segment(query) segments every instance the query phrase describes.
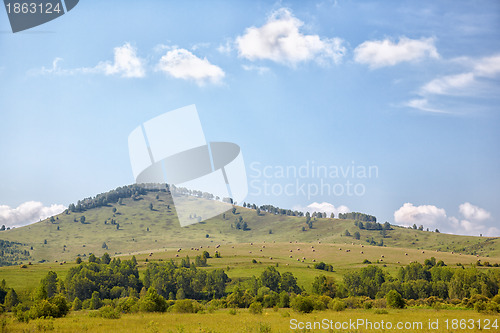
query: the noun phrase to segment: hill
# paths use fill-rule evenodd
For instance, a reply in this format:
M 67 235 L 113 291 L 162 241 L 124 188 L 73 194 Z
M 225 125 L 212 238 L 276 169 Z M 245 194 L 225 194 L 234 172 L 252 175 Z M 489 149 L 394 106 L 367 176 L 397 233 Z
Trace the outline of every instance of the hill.
M 12 264 L 30 261 L 38 262 L 49 261 L 73 261 L 77 256 L 86 257 L 92 253 L 101 256 L 105 251 L 113 255 L 162 251 L 166 249 L 207 246 L 217 244 L 226 245 L 255 242 L 271 242 L 286 243 L 293 242 L 308 243 L 381 245 L 392 248 L 441 251 L 488 257 L 500 257 L 500 238 L 462 236 L 417 230 L 394 226 L 388 231 L 360 229 L 355 220 L 331 218 L 312 218 L 312 226 L 306 223 L 306 216 L 293 216 L 271 213 L 237 206 L 234 213 L 230 211 L 205 221 L 185 227 L 180 227 L 169 191 L 155 189 L 136 191 L 137 185 L 120 188 L 126 189 L 127 195 L 116 196 L 117 190 L 96 196 L 95 200 L 87 199 L 77 204 L 86 208 L 69 209 L 64 213 L 30 225 L 0 232 L 0 239 L 14 243 L 19 256 L 11 255 L 7 261 Z M 359 231 L 360 240 L 345 235 L 347 229 L 352 236 Z M 248 230 L 235 227 L 239 223 L 245 222 Z

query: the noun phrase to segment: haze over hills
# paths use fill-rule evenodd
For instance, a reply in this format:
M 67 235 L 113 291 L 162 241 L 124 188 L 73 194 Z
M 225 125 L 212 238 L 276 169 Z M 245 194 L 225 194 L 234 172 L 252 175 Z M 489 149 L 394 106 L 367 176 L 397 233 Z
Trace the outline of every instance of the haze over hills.
M 308 224 L 306 216 L 292 216 L 294 212 L 287 210 L 277 210 L 271 206 L 261 206 L 258 210 L 234 205 L 235 211 L 229 211 L 208 220 L 185 227 L 180 227 L 170 192 L 163 188 L 148 188 L 135 185 L 130 185 L 81 201 L 61 214 L 27 226 L 0 232 L 0 240 L 7 241 L 2 243 L 3 259 L 0 265 L 16 264 L 29 261 L 65 261 L 73 260 L 78 256 L 86 257 L 91 253 L 98 255 L 108 252 L 112 255 L 162 251 L 173 248 L 257 242 L 299 242 L 306 243 L 317 242 L 337 244 L 349 243 L 409 249 L 424 249 L 484 256 L 500 256 L 500 238 L 494 238 L 452 235 L 390 226 L 390 230 L 381 230 L 382 226 L 373 224 L 373 231 L 366 227 L 359 228 L 359 222 L 349 219 L 327 218 L 312 218 Z

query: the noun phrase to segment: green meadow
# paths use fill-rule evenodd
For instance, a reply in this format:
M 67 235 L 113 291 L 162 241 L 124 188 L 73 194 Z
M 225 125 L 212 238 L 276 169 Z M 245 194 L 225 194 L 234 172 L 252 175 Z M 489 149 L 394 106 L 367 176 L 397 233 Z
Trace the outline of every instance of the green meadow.
M 290 272 L 296 277 L 298 286 L 307 293 L 311 293 L 315 278 L 322 275 L 340 282 L 347 273 L 372 265 L 379 267 L 392 276 L 396 276 L 400 268 L 414 262 L 422 263 L 432 257 L 454 270 L 475 266 L 479 271 L 490 272 L 500 270 L 500 240 L 495 238 L 460 236 L 394 226 L 384 234 L 377 230 L 358 229 L 354 220 L 331 218 L 313 218 L 312 226 L 307 224 L 305 217 L 291 216 L 262 212 L 238 206 L 234 212 L 230 211 L 209 220 L 182 228 L 179 225 L 170 195 L 164 192 L 150 192 L 144 195 L 124 199 L 116 203 L 80 212 L 67 212 L 25 227 L 0 232 L 0 239 L 19 243 L 22 249 L 29 251 L 29 260 L 17 260 L 10 266 L 0 267 L 0 280 L 5 280 L 7 287 L 15 289 L 21 301 L 30 301 L 41 280 L 52 270 L 63 281 L 78 257 L 86 261 L 92 253 L 101 257 L 105 252 L 123 260 L 136 257 L 141 280 L 149 263 L 163 263 L 172 260 L 178 264 L 188 255 L 192 260 L 206 251 L 210 254 L 206 267 L 197 267 L 203 270 L 223 269 L 230 279 L 226 287 L 226 293 L 231 293 L 242 283 L 260 275 L 268 266 L 273 266 L 281 273 Z M 409 305 L 406 309 L 348 309 L 339 312 L 330 310 L 301 313 L 288 308 L 264 308 L 262 314 L 253 314 L 247 309 L 205 309 L 198 313 L 151 313 L 143 312 L 122 314 L 120 319 L 106 319 L 94 316 L 92 310 L 72 311 L 65 317 L 54 319 L 37 319 L 26 322 L 18 322 L 12 313 L 3 314 L 0 320 L 0 332 L 25 332 L 46 331 L 67 332 L 107 332 L 118 330 L 129 332 L 300 332 L 326 331 L 331 332 L 377 332 L 394 330 L 362 327 L 345 329 L 292 326 L 290 320 L 302 323 L 321 321 L 325 319 L 341 322 L 363 319 L 373 322 L 390 322 L 395 324 L 402 319 L 423 324 L 418 332 L 476 332 L 488 330 L 477 326 L 490 322 L 491 326 L 499 317 L 498 313 L 469 310 L 449 305 L 439 307 Z M 468 320 L 474 323 L 461 330 L 460 326 L 452 327 L 453 320 Z M 333 271 L 315 269 L 314 265 L 320 262 L 332 265 Z M 237 221 L 247 222 L 248 230 L 236 229 Z M 438 328 L 429 328 L 429 321 L 439 321 Z M 346 230 L 352 235 L 359 231 L 360 237 L 346 236 Z M 220 258 L 214 257 L 216 251 L 220 253 Z

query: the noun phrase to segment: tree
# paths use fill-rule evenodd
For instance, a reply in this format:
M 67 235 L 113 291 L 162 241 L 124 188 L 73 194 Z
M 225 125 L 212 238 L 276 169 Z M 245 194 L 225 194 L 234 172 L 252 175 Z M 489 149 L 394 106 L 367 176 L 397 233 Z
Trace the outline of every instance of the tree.
M 17 294 L 13 288 L 10 288 L 5 297 L 4 304 L 5 308 L 7 311 L 11 311 L 19 302 Z
M 271 290 L 277 292 L 279 292 L 280 287 L 281 277 L 280 273 L 277 271 L 275 267 L 271 266 L 268 266 L 261 274 L 260 279 L 263 286 L 267 287 Z
M 351 236 L 350 232 L 346 229 L 344 233 L 345 236 L 350 237 Z
M 111 259 L 108 253 L 106 251 L 106 254 L 105 252 L 101 258 L 101 261 L 102 263 L 107 265 L 108 264 L 111 262 Z
M 56 295 L 57 292 L 58 278 L 56 273 L 52 271 L 49 271 L 45 277 L 41 280 L 41 283 L 36 293 L 36 294 L 35 298 L 39 300 L 46 299 L 48 299 Z
M 72 305 L 72 309 L 73 311 L 77 311 L 82 309 L 82 301 L 77 297 L 76 297 L 73 302 Z
M 234 206 L 232 209 L 232 214 L 236 214 L 236 209 Z
M 5 225 L 1 225 L 3 226 L 0 228 L 0 231 L 5 231 L 6 230 L 6 226 Z
M 118 222 L 116 225 L 116 229 L 119 230 L 120 226 Z
M 390 290 L 386 295 L 386 299 L 388 307 L 400 309 L 404 307 L 405 305 L 405 301 L 401 295 L 395 290 Z
M 152 212 L 153 208 L 153 203 L 150 203 L 149 206 L 149 208 Z
M 82 215 L 80 218 L 80 223 L 85 224 L 86 219 L 85 216 Z
M 298 286 L 297 281 L 294 275 L 290 272 L 284 272 L 281 277 L 280 288 L 281 291 L 286 291 L 284 292 L 290 293 L 292 292 L 298 294 L 301 292 L 301 288 Z
M 259 208 L 257 208 L 256 213 L 259 217 L 261 213 L 261 212 Z
M 99 292 L 98 291 L 94 291 L 90 300 L 90 309 L 94 309 L 94 310 L 99 308 L 103 305 L 102 304 L 101 300 L 99 296 Z
M 102 247 L 104 249 L 108 249 L 108 247 L 106 243 L 107 242 L 103 242 Z
M 79 257 L 77 257 L 76 262 L 77 265 L 82 263 L 82 259 Z
M 415 230 L 417 230 L 417 225 L 415 224 L 414 223 L 412 228 Z
M 439 229 L 435 229 L 436 234 L 437 233 L 440 233 Z
M 330 218 L 332 218 L 333 219 L 334 217 L 334 213 L 332 212 L 330 216 Z
M 356 240 L 360 240 L 361 235 L 360 234 L 357 230 L 354 234 L 354 237 Z

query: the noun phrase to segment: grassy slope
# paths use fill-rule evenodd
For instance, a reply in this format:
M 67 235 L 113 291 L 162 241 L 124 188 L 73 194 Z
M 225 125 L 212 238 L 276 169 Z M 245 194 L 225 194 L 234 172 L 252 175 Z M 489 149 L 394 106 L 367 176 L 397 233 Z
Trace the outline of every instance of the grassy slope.
M 143 313 L 123 315 L 120 320 L 114 320 L 90 317 L 86 311 L 72 312 L 66 317 L 55 320 L 35 320 L 28 323 L 20 323 L 11 318 L 6 319 L 6 329 L 17 332 L 46 331 L 53 330 L 57 332 L 199 332 L 228 332 L 232 333 L 245 332 L 321 332 L 418 332 L 422 333 L 453 332 L 458 330 L 450 328 L 446 329 L 446 320 L 450 326 L 453 319 L 473 320 L 476 324 L 476 328 L 457 331 L 472 332 L 497 331 L 491 323 L 499 324 L 498 317 L 493 315 L 460 310 L 408 309 L 401 310 L 389 309 L 387 314 L 377 314 L 376 309 L 368 310 L 348 310 L 341 312 L 336 312 L 331 310 L 306 314 L 301 314 L 289 309 L 265 309 L 262 315 L 254 315 L 249 313 L 247 309 L 238 309 L 236 315 L 231 315 L 228 310 L 219 310 L 212 313 L 197 314 L 155 313 Z M 313 330 L 291 330 L 290 319 L 295 319 L 299 322 L 320 322 L 324 319 L 342 323 L 362 319 L 373 323 L 390 322 L 394 328 L 400 322 L 404 323 L 409 322 L 408 330 L 390 330 L 370 329 L 369 326 L 360 325 L 357 330 L 322 330 L 318 328 Z M 438 329 L 429 329 L 429 320 L 438 321 Z M 483 326 L 489 320 L 489 330 L 477 328 L 478 319 Z
M 48 219 L 25 227 L 1 232 L 0 239 L 22 242 L 31 253 L 33 261 L 47 260 L 52 261 L 72 260 L 78 255 L 101 254 L 107 251 L 112 255 L 142 251 L 157 251 L 165 248 L 208 245 L 216 243 L 225 244 L 269 241 L 286 242 L 292 241 L 309 242 L 340 243 L 351 242 L 366 244 L 366 239 L 373 237 L 378 242 L 381 238 L 379 231 L 358 230 L 352 220 L 320 219 L 314 223 L 314 229 L 302 231 L 302 226 L 306 226 L 304 218 L 273 215 L 264 213 L 259 217 L 255 211 L 239 207 L 236 216 L 230 212 L 226 213 L 226 221 L 220 216 L 181 229 L 170 196 L 161 192 L 157 201 L 155 193 L 149 193 L 138 200 L 128 199 L 123 200 L 123 204 L 92 209 L 82 213 L 59 214 L 55 223 L 51 223 Z M 500 238 L 462 236 L 434 233 L 395 227 L 383 243 L 388 247 L 398 247 L 412 249 L 426 249 L 496 257 L 500 256 Z M 230 226 L 241 215 L 252 230 L 244 231 L 235 229 Z M 347 228 L 350 232 L 361 231 L 361 240 L 357 241 L 350 237 L 342 236 Z M 113 217 L 120 225 L 120 230 L 109 223 Z M 83 214 L 86 218 L 86 225 L 73 220 L 79 220 Z M 103 241 L 109 246 L 107 250 L 102 248 Z M 154 211 L 149 210 L 149 203 L 153 203 Z M 117 208 L 116 214 L 111 210 Z M 166 209 L 169 204 L 172 209 Z M 106 219 L 108 224 L 103 224 Z

